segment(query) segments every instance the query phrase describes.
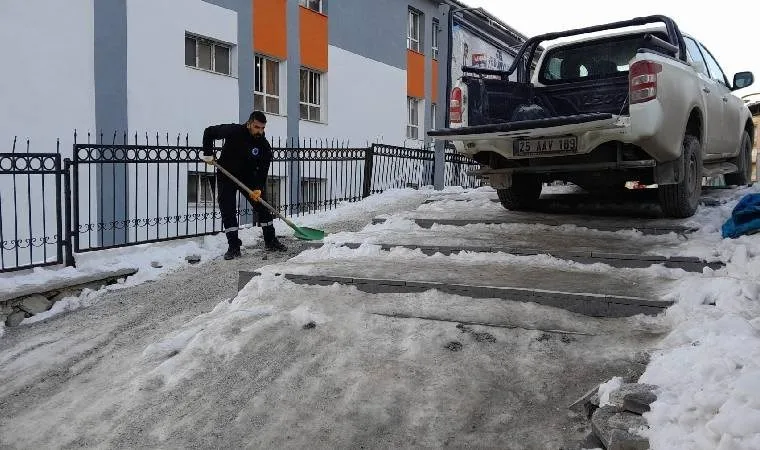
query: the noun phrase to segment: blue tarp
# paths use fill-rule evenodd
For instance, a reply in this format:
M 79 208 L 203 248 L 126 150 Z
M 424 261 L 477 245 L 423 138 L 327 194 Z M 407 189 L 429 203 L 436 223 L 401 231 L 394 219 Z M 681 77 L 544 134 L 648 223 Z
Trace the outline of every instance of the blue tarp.
M 741 199 L 733 210 L 730 218 L 722 225 L 722 237 L 736 238 L 742 235 L 760 232 L 760 194 L 748 194 Z

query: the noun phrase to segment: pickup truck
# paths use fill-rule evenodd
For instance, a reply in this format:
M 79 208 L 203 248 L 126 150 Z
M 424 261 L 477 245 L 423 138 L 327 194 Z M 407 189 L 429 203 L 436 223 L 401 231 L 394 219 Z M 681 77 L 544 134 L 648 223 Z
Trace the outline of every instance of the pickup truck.
M 731 91 L 753 84 L 752 72 L 738 72 L 731 85 L 714 57 L 698 40 L 681 32 L 675 22 L 667 16 L 658 15 L 536 36 L 525 41 L 509 70 L 503 71 L 463 66 L 464 75 L 454 85 L 450 93 L 448 128 L 428 131 L 434 139 L 451 141 L 457 151 L 476 160 L 483 168 L 476 172 L 497 191 L 502 205 L 509 210 L 527 210 L 536 206 L 544 183 L 567 180 L 589 191 L 613 192 L 631 181 L 657 186 L 660 206 L 665 216 L 683 218 L 692 216 L 697 208 L 704 178 L 722 175 L 728 185 L 750 184 L 753 125 L 748 107 Z M 516 82 L 507 79 L 517 70 Z M 538 58 L 536 52 L 549 40 Z

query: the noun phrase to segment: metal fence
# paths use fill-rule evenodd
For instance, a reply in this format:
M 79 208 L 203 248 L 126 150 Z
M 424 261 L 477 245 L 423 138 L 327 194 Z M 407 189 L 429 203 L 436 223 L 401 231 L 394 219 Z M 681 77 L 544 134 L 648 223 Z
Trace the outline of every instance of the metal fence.
M 178 137 L 175 145 L 159 145 L 159 137 L 149 146 L 147 135 L 142 146 L 135 137 L 130 145 L 124 135 L 121 144 L 74 144 L 72 158 L 62 160 L 59 153 L 43 154 L 22 153 L 0 154 L 0 239 L 3 244 L 0 272 L 61 263 L 72 265 L 74 253 L 105 249 L 213 234 L 222 231 L 221 215 L 217 206 L 215 170 L 199 159 L 201 147 L 181 146 Z M 275 148 L 264 195 L 284 216 L 296 216 L 334 208 L 345 202 L 354 202 L 373 194 L 396 188 L 420 187 L 433 184 L 435 158 L 432 150 L 404 148 L 377 144 L 363 148 L 342 147 L 335 142 L 303 143 L 299 147 L 291 141 L 288 146 Z M 479 185 L 478 180 L 466 175 L 468 168 L 477 163 L 447 151 L 445 159 L 447 185 L 474 187 Z M 256 216 L 246 198 L 240 194 L 237 213 L 241 224 L 252 223 Z
M 58 264 L 63 263 L 63 249 L 61 185 L 63 173 L 60 153 L 0 153 L 0 272 L 24 269 L 39 266 Z
M 459 153 L 452 149 L 447 149 L 445 155 L 445 179 L 444 181 L 446 186 L 460 186 L 473 188 L 482 186 L 482 179 L 470 173 L 473 170 L 479 169 L 482 166 L 477 162 Z

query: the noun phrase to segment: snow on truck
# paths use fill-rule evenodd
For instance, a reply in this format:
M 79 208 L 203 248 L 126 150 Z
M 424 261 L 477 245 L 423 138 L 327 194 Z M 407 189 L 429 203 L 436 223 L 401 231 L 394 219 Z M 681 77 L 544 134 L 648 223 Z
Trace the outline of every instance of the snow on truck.
M 484 167 L 476 172 L 497 190 L 502 206 L 512 210 L 530 209 L 539 198 L 543 184 L 557 180 L 569 181 L 589 191 L 623 189 L 628 180 L 657 186 L 661 210 L 669 217 L 691 217 L 697 209 L 703 178 L 723 174 L 727 184 L 742 185 L 750 183 L 753 124 L 748 107 L 731 91 L 753 84 L 752 72 L 737 72 L 731 85 L 712 54 L 696 39 L 682 33 L 670 17 L 658 15 L 536 36 L 525 41 L 511 67 L 505 71 L 468 67 L 450 92 L 449 128 L 429 131 L 434 139 L 452 141 L 457 151 L 472 158 Z M 547 46 L 532 67 L 540 43 L 562 38 Z M 568 43 L 566 38 L 587 35 Z M 516 70 L 517 81 L 507 80 Z

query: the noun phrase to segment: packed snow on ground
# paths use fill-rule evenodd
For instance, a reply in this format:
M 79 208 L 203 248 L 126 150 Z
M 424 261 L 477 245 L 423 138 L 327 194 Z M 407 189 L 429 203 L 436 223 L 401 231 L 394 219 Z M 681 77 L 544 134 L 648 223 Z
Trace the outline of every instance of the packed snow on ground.
M 673 279 L 674 287 L 666 298 L 676 302 L 663 316 L 649 320 L 672 330 L 660 343 L 640 381 L 659 386 L 658 399 L 652 406 L 652 411 L 644 415 L 650 427 L 647 434 L 654 449 L 760 449 L 760 266 L 760 233 L 731 240 L 720 238 L 720 228 L 742 195 L 760 192 L 760 184 L 746 189 L 727 190 L 721 195 L 722 205 L 702 208 L 686 223 L 699 224 L 700 229 L 684 239 L 674 234 L 654 237 L 627 231 L 616 232 L 647 245 L 659 244 L 677 254 L 684 252 L 708 258 L 717 258 L 726 263 L 724 268 L 693 273 L 659 267 L 632 270 Z M 193 320 L 175 334 L 144 349 L 145 359 L 159 361 L 145 379 L 157 376 L 169 386 L 204 368 L 206 354 L 235 355 L 268 324 L 286 322 L 298 327 L 311 321 L 318 325 L 333 320 L 329 299 L 348 294 L 348 288 L 335 286 L 305 288 L 286 281 L 274 273 L 288 263 L 267 268 L 232 301 L 220 303 L 214 310 Z M 389 221 L 363 229 L 361 236 L 370 241 L 373 233 L 403 232 L 403 228 L 419 233 L 407 214 L 396 214 L 406 206 L 415 209 L 426 198 L 442 200 L 419 207 L 419 211 L 442 213 L 461 211 L 463 198 L 470 206 L 491 212 L 500 211 L 492 190 L 485 188 L 473 190 L 396 190 L 333 210 L 299 218 L 302 225 L 319 227 L 351 219 L 361 220 L 384 214 Z M 36 270 L 33 274 L 0 280 L 3 290 L 105 267 L 138 266 L 141 273 L 124 285 L 157 278 L 164 272 L 182 267 L 184 256 L 192 252 L 207 257 L 218 256 L 223 250 L 221 235 L 179 243 L 153 245 L 80 256 L 78 269 Z M 313 263 L 330 258 L 349 258 L 359 267 L 381 256 L 377 246 L 369 242 L 356 251 L 330 246 L 302 253 L 292 261 Z M 449 257 L 427 257 L 416 251 L 401 249 L 384 253 L 401 264 L 408 260 L 424 258 L 458 258 L 462 261 L 490 259 L 496 264 L 520 257 L 503 254 L 486 255 L 467 253 Z M 359 335 L 368 325 L 358 310 L 353 318 L 342 317 L 338 331 L 347 337 Z M 604 265 L 584 266 L 539 255 L 531 257 L 533 263 L 596 271 L 619 271 Z M 431 305 L 446 299 L 429 293 L 420 297 Z M 353 237 L 339 234 L 330 237 L 329 245 Z M 257 239 L 257 231 L 245 231 L 242 239 L 250 241 Z M 618 380 L 611 380 L 599 390 L 605 396 Z M 334 368 L 351 366 L 336 354 Z M 150 261 L 160 260 L 165 268 L 152 270 Z M 410 333 L 407 347 L 420 346 Z M 493 231 L 473 226 L 472 233 Z M 296 302 L 306 292 L 315 297 Z M 574 229 L 579 233 L 599 233 L 593 230 Z M 278 232 L 283 232 L 284 224 L 278 223 Z M 373 296 L 361 294 L 363 300 Z

